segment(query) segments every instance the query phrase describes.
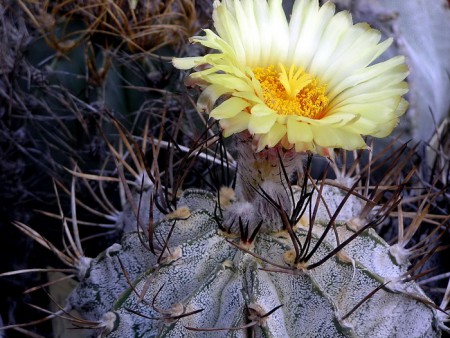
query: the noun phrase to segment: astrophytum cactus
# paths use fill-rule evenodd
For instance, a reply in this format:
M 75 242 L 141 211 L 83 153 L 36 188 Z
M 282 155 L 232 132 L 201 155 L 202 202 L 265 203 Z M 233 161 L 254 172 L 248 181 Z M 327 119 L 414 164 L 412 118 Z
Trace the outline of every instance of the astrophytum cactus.
M 430 302 L 419 287 L 406 277 L 407 265 L 397 263 L 388 246 L 370 227 L 380 220 L 380 215 L 365 223 L 358 216 L 365 204 L 362 200 L 338 188 L 323 185 L 315 194 L 309 194 L 306 189 L 292 187 L 293 197 L 297 206 L 308 200 L 313 206 L 301 218 L 290 234 L 287 230 L 272 232 L 248 232 L 242 223 L 240 235 L 229 233 L 222 227 L 215 195 L 201 190 L 185 190 L 178 202 L 178 209 L 158 222 L 154 229 L 154 255 L 150 252 L 149 243 L 141 233 L 133 232 L 125 235 L 120 245 L 115 244 L 93 260 L 70 298 L 71 305 L 91 320 L 101 321 L 104 336 L 113 337 L 387 337 L 440 337 L 436 311 L 426 304 Z M 221 193 L 221 203 L 228 208 L 234 207 L 227 193 Z M 336 201 L 325 208 L 324 203 L 316 203 L 319 194 L 325 200 Z M 293 245 L 293 235 L 298 240 Z

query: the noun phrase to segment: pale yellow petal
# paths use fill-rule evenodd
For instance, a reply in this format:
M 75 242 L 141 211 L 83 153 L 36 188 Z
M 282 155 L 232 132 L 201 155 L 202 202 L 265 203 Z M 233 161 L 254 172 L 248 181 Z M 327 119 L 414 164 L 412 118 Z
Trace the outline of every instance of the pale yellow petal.
M 234 117 L 220 120 L 219 123 L 221 127 L 223 130 L 223 136 L 225 137 L 229 137 L 230 135 L 238 133 L 247 130 L 250 116 L 251 115 L 244 111 L 239 113 L 235 116 Z
M 276 112 L 268 107 L 264 104 L 255 104 L 251 109 L 251 114 L 254 116 L 271 116 L 276 115 Z
M 245 64 L 246 56 L 246 51 L 240 34 L 239 27 L 234 14 L 231 14 L 226 2 L 222 2 L 217 6 L 213 12 L 214 25 L 216 29 L 219 34 L 232 48 L 236 54 L 236 58 L 239 63 Z
M 266 37 L 271 37 L 271 26 L 270 24 L 271 20 L 270 16 L 269 7 L 267 1 L 254 1 L 255 19 L 258 27 L 260 38 L 260 57 L 259 64 L 252 64 L 253 67 L 258 66 L 264 66 L 268 65 L 269 60 L 271 52 L 271 47 L 272 39 Z
M 200 95 L 197 101 L 197 110 L 200 112 L 204 112 L 209 113 L 213 107 L 216 101 L 223 95 L 231 92 L 231 90 L 227 88 L 217 84 L 213 84 L 205 88 Z
M 286 126 L 276 123 L 272 126 L 272 127 L 269 132 L 260 135 L 258 143 L 257 151 L 260 151 L 266 147 L 266 146 L 271 147 L 275 147 L 286 134 Z
M 271 49 L 268 60 L 267 59 L 268 64 L 285 63 L 287 59 L 289 50 L 288 48 L 289 44 L 289 28 L 287 20 L 282 5 L 282 0 L 269 0 L 270 22 L 266 23 L 270 28 L 270 35 L 263 37 L 265 39 L 271 39 Z
M 252 114 L 250 116 L 249 122 L 248 129 L 251 134 L 263 134 L 268 132 L 272 128 L 276 121 L 276 115 L 274 114 L 269 115 L 265 116 L 256 116 Z
M 360 118 L 359 114 L 339 113 L 334 113 L 329 115 L 328 115 L 321 119 L 314 119 L 302 116 L 291 117 L 293 119 L 305 123 L 316 126 L 335 126 L 333 127 L 344 126 L 350 124 L 354 122 Z
M 313 124 L 318 126 L 323 125 L 328 125 L 336 127 L 341 126 L 345 126 L 349 124 L 355 123 L 360 117 L 360 115 L 358 114 L 344 113 L 333 113 L 335 114 L 325 116 L 325 117 L 319 120 L 313 120 Z
M 205 78 L 212 75 L 222 75 L 234 77 L 239 79 L 247 83 L 250 83 L 250 81 L 242 69 L 239 68 L 232 65 L 215 62 L 217 63 L 211 62 L 212 66 L 206 69 L 193 73 L 193 76 Z
M 263 99 L 264 97 L 263 91 L 260 83 L 253 75 L 252 73 L 252 85 L 256 94 L 259 98 Z
M 376 82 L 380 86 L 384 85 L 378 81 L 371 81 L 375 83 L 366 82 L 349 89 L 335 97 L 335 99 L 331 102 L 327 108 L 327 110 L 333 110 L 341 107 L 344 105 L 361 102 L 368 104 L 379 102 L 383 100 L 388 100 L 394 98 L 397 100 L 403 95 L 408 92 L 408 85 L 404 82 L 398 84 L 394 87 L 388 88 L 376 88 Z
M 224 118 L 231 118 L 235 116 L 239 113 L 244 109 L 249 106 L 249 102 L 239 98 L 233 97 L 228 99 L 218 106 L 211 111 L 210 116 L 218 120 Z
M 408 106 L 408 102 L 406 100 L 402 99 L 401 99 L 398 106 L 394 113 L 395 118 L 389 121 L 379 125 L 379 127 L 377 131 L 371 134 L 372 136 L 377 137 L 384 137 L 388 136 L 397 125 L 399 121 L 398 116 L 403 115 L 406 110 Z
M 242 98 L 255 104 L 263 105 L 265 106 L 264 102 L 256 95 L 252 92 L 235 92 L 234 91 L 233 96 Z
M 246 81 L 233 75 L 223 74 L 209 74 L 211 75 L 201 76 L 202 79 L 212 84 L 219 84 L 227 88 L 238 91 L 252 91 L 251 83 L 249 84 L 250 80 Z M 196 73 L 191 76 L 195 77 Z
M 292 12 L 289 24 L 289 31 L 290 41 L 289 45 L 290 49 L 289 53 L 289 57 L 291 60 L 296 48 L 296 42 L 298 41 L 305 19 L 305 13 L 307 12 L 307 8 L 312 4 L 306 1 L 295 1 L 294 3 Z
M 397 126 L 399 121 L 398 118 L 395 118 L 391 120 L 386 122 L 382 125 L 377 126 L 379 127 L 377 131 L 376 131 L 369 135 L 380 138 L 385 137 L 391 134 L 392 130 Z
M 344 126 L 345 130 L 351 133 L 365 135 L 372 135 L 378 131 L 388 120 L 383 121 L 383 123 L 377 123 L 368 119 L 361 117 L 360 118 L 353 122 Z
M 190 39 L 191 42 L 196 42 L 201 44 L 206 47 L 218 50 L 222 52 L 231 57 L 235 56 L 235 52 L 231 46 L 224 40 L 219 36 L 209 29 L 204 29 L 205 36 L 195 36 Z
M 310 126 L 313 132 L 314 138 L 314 142 L 319 146 L 327 148 L 340 148 L 350 150 L 358 149 L 367 147 L 361 135 L 352 133 L 347 131 L 343 128 L 336 128 L 321 126 Z
M 383 77 L 383 84 L 386 88 L 391 84 L 399 83 L 404 80 L 408 73 L 408 69 L 404 62 L 404 57 L 396 57 L 388 60 L 360 70 L 354 74 L 346 78 L 335 86 L 334 88 L 329 87 L 327 95 L 331 100 L 340 93 L 347 89 L 369 81 L 373 81 L 378 78 Z
M 240 34 L 242 40 L 245 47 L 246 53 L 246 64 L 257 65 L 260 60 L 260 37 L 258 28 L 254 12 L 253 0 L 246 0 L 242 1 L 238 0 L 234 0 L 234 5 L 235 13 L 237 22 L 239 26 Z
M 408 108 L 409 104 L 404 98 L 401 98 L 401 99 L 396 109 L 393 113 L 394 116 L 398 117 L 404 114 Z
M 379 101 L 371 103 L 358 102 L 356 103 L 351 103 L 343 105 L 338 108 L 333 108 L 333 113 L 336 114 L 346 113 L 355 114 L 359 115 L 361 119 L 366 119 L 370 121 L 375 124 L 379 124 L 385 121 L 392 119 L 393 116 L 398 116 L 404 113 L 404 110 L 397 111 L 400 101 L 404 100 L 397 96 L 389 97 L 385 99 L 380 99 Z
M 372 29 L 366 24 L 357 24 L 349 29 L 343 38 L 343 43 L 339 45 L 328 65 L 328 69 L 318 76 L 331 87 L 333 87 L 358 70 L 365 67 L 371 63 L 380 53 L 386 49 L 392 40 L 387 40 L 379 44 L 378 43 L 381 38 L 381 34 L 379 31 Z M 328 42 L 325 38 L 322 42 L 324 47 Z
M 361 70 L 344 80 L 333 88 L 330 87 L 330 92 L 327 94 L 331 101 L 330 104 L 335 105 L 338 103 L 361 94 L 366 95 L 376 95 L 376 93 L 381 92 L 385 89 L 400 89 L 397 95 L 403 95 L 408 91 L 408 87 L 406 83 L 402 82 L 408 74 L 408 69 L 404 63 L 403 57 L 400 57 L 389 60 Z M 395 93 L 390 94 L 395 96 Z
M 332 60 L 336 50 L 341 43 L 344 35 L 350 28 L 352 25 L 352 19 L 350 14 L 346 11 L 341 11 L 330 19 L 321 39 L 327 43 L 322 43 L 317 49 L 309 68 L 310 73 L 314 74 L 320 78 L 328 68 L 331 60 Z
M 318 1 L 310 1 L 308 6 L 304 7 L 304 16 L 297 40 L 290 40 L 293 47 L 290 54 L 291 62 L 304 69 L 308 70 L 316 51 L 322 43 L 322 36 L 328 23 L 333 16 L 335 9 L 334 5 L 330 2 L 328 2 L 319 8 Z
M 291 144 L 304 143 L 313 142 L 313 134 L 310 125 L 305 123 L 296 121 L 290 118 L 287 122 L 287 133 L 288 139 Z
M 204 61 L 204 57 L 186 57 L 184 58 L 174 58 L 172 59 L 172 63 L 174 67 L 180 69 L 185 70 L 193 68 L 199 65 L 200 64 L 205 63 Z
M 316 148 L 314 144 L 315 143 L 310 142 L 302 143 L 304 142 L 300 142 L 295 144 L 295 148 L 296 152 L 316 152 Z

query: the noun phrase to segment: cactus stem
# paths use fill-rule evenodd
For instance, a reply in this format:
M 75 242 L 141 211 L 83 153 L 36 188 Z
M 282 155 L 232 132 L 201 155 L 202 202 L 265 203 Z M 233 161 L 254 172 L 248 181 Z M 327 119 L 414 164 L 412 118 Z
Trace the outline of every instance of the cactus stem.
M 239 244 L 235 243 L 232 241 L 227 239 L 226 241 L 230 244 L 250 255 L 278 269 L 274 270 L 265 268 L 260 268 L 260 270 L 267 271 L 274 271 L 286 273 L 291 274 L 296 274 L 295 270 L 287 266 L 283 266 L 270 261 L 264 258 L 243 246 L 239 243 Z
M 362 233 L 366 230 L 374 227 L 379 223 L 383 221 L 387 216 L 389 212 L 372 221 L 367 223 L 366 225 L 362 227 L 347 239 L 335 248 L 328 254 L 323 258 L 317 262 L 312 264 L 308 265 L 307 269 L 310 270 L 315 268 L 323 264 L 329 259 L 334 256 L 347 245 L 354 240 Z M 312 255 L 318 247 L 316 243 L 316 247 L 308 255 Z M 308 259 L 305 258 L 306 261 L 309 260 L 310 256 L 308 256 Z M 320 239 L 317 243 L 321 243 Z
M 352 187 L 346 194 L 338 206 L 336 210 L 332 216 L 325 229 L 325 230 L 313 248 L 310 252 L 305 251 L 301 258 L 305 262 L 309 261 L 314 254 L 317 250 L 325 238 L 325 237 L 334 225 L 336 219 L 347 201 L 356 187 L 359 182 L 359 180 L 357 180 Z M 310 224 L 314 224 L 313 222 Z
M 280 186 L 284 186 L 288 185 L 288 181 L 295 172 L 303 174 L 303 163 L 304 153 L 297 153 L 294 149 L 286 150 L 280 147 L 268 148 L 256 153 L 253 143 L 254 141 L 247 132 L 239 134 L 236 138 L 236 147 L 238 154 L 237 162 L 238 164 L 238 172 L 236 190 L 237 197 L 242 200 L 251 201 L 256 198 L 255 188 L 263 186 L 265 182 L 273 182 Z
M 345 320 L 350 316 L 362 305 L 369 299 L 377 292 L 385 287 L 390 281 L 387 282 L 380 285 L 374 289 L 366 296 L 360 301 L 348 312 L 341 318 L 341 320 Z
M 264 326 L 267 319 L 271 314 L 283 306 L 283 304 L 281 304 L 264 314 L 263 315 L 263 310 L 261 306 L 253 303 L 246 306 L 248 314 L 247 317 L 250 322 L 245 325 L 237 327 L 215 328 L 203 328 L 185 327 L 185 328 L 192 331 L 203 332 L 228 331 L 231 330 L 237 330 L 250 329 L 257 325 Z
M 290 180 L 294 174 L 304 176 L 303 182 L 306 186 L 307 179 L 303 172 L 303 160 L 306 156 L 305 153 L 298 153 L 293 149 L 288 150 L 278 147 L 264 149 L 259 152 L 255 152 L 254 141 L 248 132 L 242 132 L 236 139 L 237 159 L 238 167 L 235 194 L 237 201 L 230 207 L 224 207 L 223 226 L 233 232 L 239 231 L 237 225 L 240 217 L 244 224 L 249 223 L 249 228 L 254 229 L 262 221 L 261 231 L 270 232 L 285 229 L 291 223 L 290 227 L 294 226 L 304 211 L 303 207 L 305 200 L 296 205 Z M 306 191 L 307 187 L 301 187 Z M 310 156 L 307 163 L 310 163 Z
M 161 252 L 157 260 L 158 264 L 160 264 L 164 261 L 167 256 L 167 253 L 164 251 L 168 250 L 169 254 L 170 255 L 171 255 L 170 250 L 168 246 L 168 243 L 171 237 L 176 225 L 177 221 L 177 219 L 175 219 L 172 224 L 171 228 L 166 238 L 163 239 L 163 242 Z
M 252 321 L 256 321 L 261 325 L 263 325 L 265 321 L 264 318 L 266 318 L 279 309 L 284 305 L 282 304 L 281 304 L 275 307 L 266 313 L 263 313 L 263 309 L 260 305 L 256 304 L 248 304 L 247 308 L 249 312 L 249 317 Z

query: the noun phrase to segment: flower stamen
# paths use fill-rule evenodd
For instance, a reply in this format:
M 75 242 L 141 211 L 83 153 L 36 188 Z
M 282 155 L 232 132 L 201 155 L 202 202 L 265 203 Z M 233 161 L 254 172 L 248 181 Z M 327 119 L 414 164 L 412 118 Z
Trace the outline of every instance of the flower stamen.
M 281 69 L 281 73 L 279 75 L 279 80 L 285 89 L 288 94 L 290 98 L 295 98 L 302 89 L 313 81 L 313 77 L 310 74 L 304 73 L 302 69 L 300 68 L 294 73 L 296 67 L 292 64 L 289 71 L 289 76 L 287 75 L 286 68 L 281 64 L 279 64 L 279 68 Z
M 308 117 L 314 119 L 319 119 L 324 116 L 324 112 L 329 100 L 325 93 L 326 91 L 326 85 L 322 84 L 318 79 L 298 68 L 294 65 L 291 66 L 288 73 L 283 65 L 279 65 L 280 72 L 277 72 L 274 66 L 269 66 L 264 68 L 260 67 L 254 68 L 253 73 L 256 79 L 260 82 L 263 94 L 263 99 L 266 105 L 281 115 L 294 115 Z

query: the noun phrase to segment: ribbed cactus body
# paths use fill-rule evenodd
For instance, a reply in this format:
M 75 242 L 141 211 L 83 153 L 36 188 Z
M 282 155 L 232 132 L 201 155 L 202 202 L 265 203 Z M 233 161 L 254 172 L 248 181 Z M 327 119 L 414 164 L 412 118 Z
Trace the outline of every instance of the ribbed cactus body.
M 169 248 L 159 257 L 149 252 L 141 242 L 143 236 L 135 232 L 125 235 L 121 246 L 115 245 L 91 262 L 91 266 L 71 298 L 72 305 L 91 319 L 103 319 L 106 328 L 102 334 L 112 337 L 254 337 L 294 337 L 439 337 L 435 311 L 418 299 L 427 300 L 421 289 L 413 282 L 400 283 L 399 277 L 405 273 L 406 267 L 397 264 L 389 251 L 389 246 L 372 230 L 367 230 L 353 240 L 341 251 L 313 269 L 308 270 L 301 266 L 292 266 L 293 244 L 287 232 L 259 233 L 252 244 L 242 243 L 239 236 L 219 231 L 214 214 L 216 204 L 214 194 L 196 190 L 186 190 L 179 201 L 178 207 L 188 207 L 189 213 L 184 210 L 182 219 L 171 214 L 156 225 L 154 239 Z M 309 266 L 323 259 L 336 247 L 338 237 L 340 244 L 355 233 L 346 221 L 359 203 L 355 197 L 351 197 L 336 222 L 336 231 L 330 231 L 308 262 Z M 325 229 L 324 212 L 319 210 L 318 221 L 313 228 L 311 249 Z M 294 231 L 303 243 L 308 233 L 308 223 L 301 221 Z M 343 196 L 339 189 L 327 187 L 323 194 L 324 198 Z M 378 287 L 387 281 L 391 281 L 368 298 L 349 315 L 344 317 Z

